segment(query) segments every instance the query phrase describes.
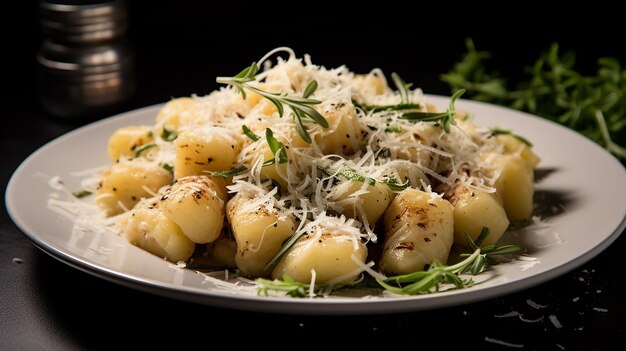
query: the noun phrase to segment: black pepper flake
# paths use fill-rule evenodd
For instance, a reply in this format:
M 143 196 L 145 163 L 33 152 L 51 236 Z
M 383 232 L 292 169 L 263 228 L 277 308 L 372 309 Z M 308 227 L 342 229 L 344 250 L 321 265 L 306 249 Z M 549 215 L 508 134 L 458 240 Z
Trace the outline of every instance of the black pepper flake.
M 426 225 L 422 223 L 418 223 L 417 225 L 421 228 L 425 228 L 426 226 Z
M 213 158 L 210 157 L 206 160 L 208 160 L 208 164 L 209 163 L 213 162 Z
M 426 237 L 424 239 L 425 242 L 429 242 L 432 240 L 430 238 Z

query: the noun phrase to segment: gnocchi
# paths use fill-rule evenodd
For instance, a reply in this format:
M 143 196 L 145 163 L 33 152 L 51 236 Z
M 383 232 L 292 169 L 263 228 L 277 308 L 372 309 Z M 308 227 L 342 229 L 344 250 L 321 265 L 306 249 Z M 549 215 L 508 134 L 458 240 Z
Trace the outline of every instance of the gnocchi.
M 402 274 L 423 270 L 436 260 L 443 262 L 447 260 L 453 241 L 454 229 L 453 207 L 448 201 L 434 197 L 427 193 L 416 189 L 407 189 L 396 196 L 385 212 L 384 222 L 386 235 L 380 266 L 382 270 L 389 273 Z
M 135 159 L 127 161 L 119 162 L 104 171 L 96 191 L 96 197 L 95 202 L 109 215 L 115 215 L 131 209 L 143 198 L 148 198 L 153 196 L 162 186 L 170 184 L 172 180 L 171 173 L 164 169 L 155 165 L 148 161 L 141 159 Z
M 480 245 L 493 245 L 505 234 L 511 222 L 523 222 L 532 216 L 534 187 L 533 170 L 541 160 L 525 140 L 510 134 L 491 132 L 473 123 L 471 115 L 454 109 L 454 99 L 446 111 L 428 102 L 419 89 L 413 89 L 393 75 L 394 87 L 389 86 L 383 72 L 377 69 L 366 75 L 357 75 L 342 67 L 333 70 L 311 64 L 310 59 L 298 60 L 288 48 L 289 58 L 271 64 L 253 64 L 236 77 L 220 77 L 217 81 L 229 86 L 205 96 L 175 99 L 162 106 L 153 126 L 130 126 L 115 131 L 109 139 L 108 154 L 113 165 L 102 172 L 94 201 L 107 216 L 115 216 L 128 242 L 173 262 L 182 261 L 214 267 L 235 268 L 245 277 L 288 277 L 300 283 L 331 286 L 352 284 L 364 273 L 404 274 L 426 270 L 436 262 L 447 263 L 453 245 L 468 245 L 467 236 L 476 241 L 486 227 L 490 233 Z M 140 154 L 137 148 L 150 149 Z M 267 69 L 259 74 L 258 66 Z

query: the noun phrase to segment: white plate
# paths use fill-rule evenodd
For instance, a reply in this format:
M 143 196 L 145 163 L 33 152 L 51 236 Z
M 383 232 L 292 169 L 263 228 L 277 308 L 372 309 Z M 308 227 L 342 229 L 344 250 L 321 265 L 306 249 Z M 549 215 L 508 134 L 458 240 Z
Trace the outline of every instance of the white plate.
M 34 244 L 57 259 L 96 276 L 142 290 L 174 298 L 212 305 L 261 311 L 320 314 L 364 314 L 429 309 L 478 301 L 509 293 L 541 283 L 581 265 L 602 251 L 618 237 L 626 225 L 626 172 L 620 163 L 601 148 L 585 138 L 561 126 L 533 116 L 508 109 L 471 101 L 459 101 L 458 107 L 476 115 L 476 122 L 482 126 L 496 126 L 513 130 L 531 140 L 542 159 L 539 170 L 543 175 L 537 186 L 540 207 L 557 212 L 549 219 L 550 227 L 507 234 L 507 240 L 519 242 L 535 260 L 516 261 L 498 266 L 492 271 L 484 275 L 488 280 L 468 289 L 412 297 L 380 296 L 362 298 L 346 296 L 329 298 L 303 299 L 256 296 L 255 292 L 224 287 L 191 270 L 181 269 L 126 243 L 124 239 L 113 235 L 99 235 L 94 233 L 72 234 L 72 224 L 47 208 L 47 200 L 52 190 L 48 184 L 50 178 L 58 174 L 69 189 L 79 189 L 79 178 L 69 173 L 107 164 L 106 145 L 109 135 L 118 128 L 129 125 L 152 124 L 159 106 L 154 106 L 127 113 L 80 128 L 45 145 L 25 160 L 12 176 L 6 192 L 6 205 L 12 219 Z M 448 98 L 431 96 L 429 101 L 446 107 Z

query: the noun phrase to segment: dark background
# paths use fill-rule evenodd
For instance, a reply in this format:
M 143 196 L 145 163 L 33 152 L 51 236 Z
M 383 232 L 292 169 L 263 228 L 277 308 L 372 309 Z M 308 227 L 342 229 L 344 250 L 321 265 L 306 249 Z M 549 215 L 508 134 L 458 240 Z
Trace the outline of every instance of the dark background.
M 432 311 L 381 316 L 335 317 L 284 316 L 227 310 L 191 304 L 145 294 L 95 278 L 63 264 L 39 251 L 13 226 L 3 205 L 0 209 L 0 349 L 109 349 L 131 344 L 153 347 L 201 345 L 211 349 L 215 340 L 247 346 L 293 347 L 333 345 L 330 337 L 338 337 L 345 343 L 378 341 L 395 348 L 418 348 L 429 345 L 447 348 L 476 347 L 497 349 L 501 347 L 485 341 L 485 337 L 507 341 L 537 350 L 615 349 L 626 346 L 624 293 L 626 286 L 621 254 L 626 248 L 625 238 L 619 238 L 610 248 L 587 264 L 555 280 L 509 296 L 468 305 Z M 216 88 L 216 75 L 232 75 L 276 46 L 291 46 L 299 55 L 310 53 L 315 63 L 333 67 L 344 64 L 362 74 L 374 67 L 397 72 L 429 93 L 445 94 L 449 92 L 437 77 L 448 70 L 464 51 L 464 39 L 472 36 L 478 48 L 494 52 L 493 67 L 514 79 L 523 77 L 523 69 L 555 40 L 565 49 L 577 51 L 581 70 L 593 73 L 597 57 L 614 56 L 626 63 L 624 16 L 610 5 L 594 1 L 579 9 L 572 3 L 554 11 L 528 1 L 483 7 L 472 4 L 459 7 L 444 3 L 432 8 L 421 2 L 422 10 L 407 9 L 402 3 L 392 6 L 358 4 L 344 8 L 336 4 L 259 2 L 252 6 L 230 2 L 180 0 L 166 3 L 132 1 L 129 7 L 131 25 L 127 35 L 135 52 L 137 89 L 132 98 L 109 113 L 119 112 L 166 101 L 172 97 L 207 93 Z M 82 119 L 62 120 L 49 115 L 39 104 L 36 54 L 43 40 L 36 1 L 25 1 L 7 5 L 2 31 L 3 90 L 0 113 L 0 189 L 4 189 L 11 173 L 25 157 L 52 139 L 94 119 L 93 115 Z M 516 310 L 529 319 L 546 317 L 538 323 L 525 323 L 516 318 L 493 317 Z M 550 314 L 556 315 L 564 327 L 558 329 L 547 319 Z M 527 305 L 527 298 L 548 307 L 538 310 Z M 284 341 L 291 336 L 300 339 L 297 343 Z M 593 307 L 608 308 L 608 312 L 593 311 Z M 14 256 L 23 259 L 23 264 L 13 263 Z M 277 10 L 290 12 L 290 16 L 278 15 Z

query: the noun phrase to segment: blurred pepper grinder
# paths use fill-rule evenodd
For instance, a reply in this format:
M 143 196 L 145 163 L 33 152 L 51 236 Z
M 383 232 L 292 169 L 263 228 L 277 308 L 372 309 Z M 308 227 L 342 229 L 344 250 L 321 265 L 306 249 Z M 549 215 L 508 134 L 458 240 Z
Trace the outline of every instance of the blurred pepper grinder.
M 125 36 L 128 24 L 125 0 L 44 0 L 40 2 L 42 30 L 46 37 L 37 57 L 40 70 L 40 93 L 43 106 L 50 113 L 61 118 L 88 118 L 101 117 L 111 112 L 132 95 L 135 89 L 133 54 Z

